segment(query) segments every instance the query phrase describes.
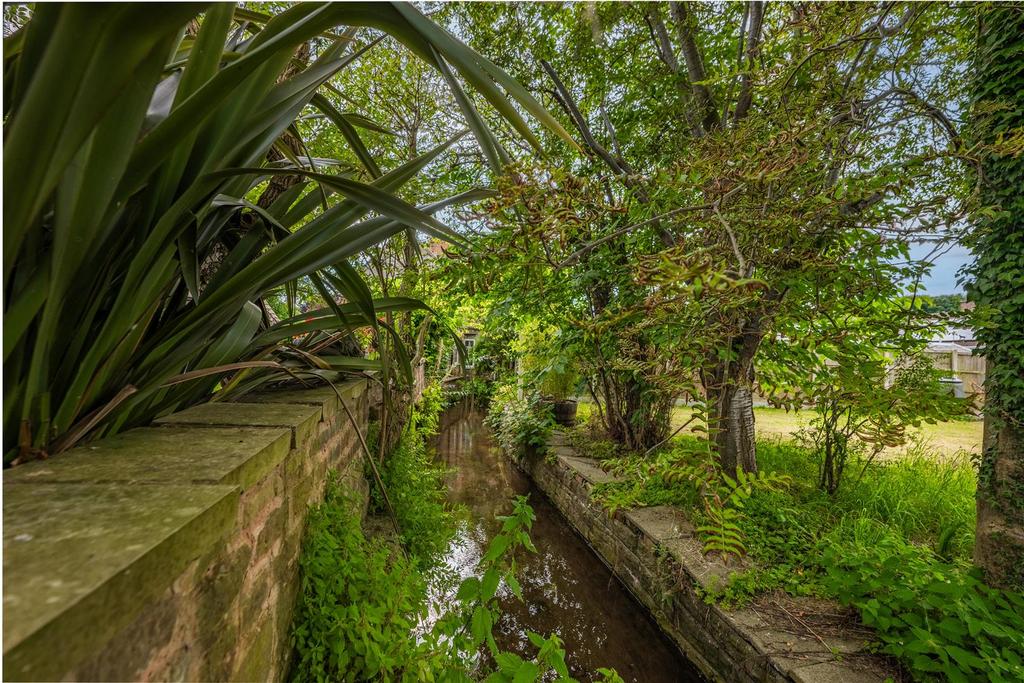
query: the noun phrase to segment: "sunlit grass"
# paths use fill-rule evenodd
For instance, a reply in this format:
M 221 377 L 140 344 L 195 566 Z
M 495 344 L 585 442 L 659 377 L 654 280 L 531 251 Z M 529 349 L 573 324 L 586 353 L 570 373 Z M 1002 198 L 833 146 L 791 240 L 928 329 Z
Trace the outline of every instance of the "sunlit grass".
M 907 445 L 885 450 L 882 455 L 884 460 L 899 455 L 912 455 L 927 452 L 933 456 L 948 457 L 963 457 L 981 453 L 982 435 L 982 421 L 950 421 L 933 424 L 924 424 L 920 429 L 910 429 L 911 442 Z M 787 441 L 794 440 L 797 431 L 809 424 L 814 415 L 813 411 L 805 410 L 797 412 L 767 407 L 758 407 L 754 410 L 757 436 L 762 439 L 778 438 Z M 692 410 L 687 406 L 678 406 L 673 409 L 672 428 L 677 428 L 692 416 Z M 595 411 L 594 403 L 590 402 L 581 402 L 578 408 L 578 415 L 585 419 Z M 684 433 L 692 431 L 688 428 Z

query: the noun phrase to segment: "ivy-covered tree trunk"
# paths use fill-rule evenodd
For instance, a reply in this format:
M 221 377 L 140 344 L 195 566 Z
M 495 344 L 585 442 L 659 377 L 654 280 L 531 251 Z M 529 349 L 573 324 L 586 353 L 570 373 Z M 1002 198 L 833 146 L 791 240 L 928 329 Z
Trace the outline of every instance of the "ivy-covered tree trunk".
M 980 185 L 982 208 L 977 220 L 976 262 L 968 295 L 976 304 L 975 323 L 987 364 L 984 450 L 979 472 L 975 558 L 990 584 L 1024 590 L 1024 189 L 1024 153 L 1005 142 L 1021 132 L 1024 114 L 1024 7 L 1016 3 L 979 5 L 980 14 L 974 88 L 973 135 L 982 152 Z

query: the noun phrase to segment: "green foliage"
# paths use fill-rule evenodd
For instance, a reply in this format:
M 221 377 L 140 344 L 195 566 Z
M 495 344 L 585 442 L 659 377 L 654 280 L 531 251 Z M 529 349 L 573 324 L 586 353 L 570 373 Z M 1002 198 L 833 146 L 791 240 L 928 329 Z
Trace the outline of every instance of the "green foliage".
M 539 400 L 538 395 L 528 395 L 521 399 L 517 395 L 517 390 L 514 384 L 507 382 L 497 386 L 486 420 L 487 425 L 492 429 L 496 441 L 504 451 L 517 457 L 528 453 L 543 452 L 554 424 L 551 406 Z
M 858 361 L 848 355 L 837 365 L 821 364 L 807 383 L 806 399 L 813 404 L 816 416 L 800 437 L 811 446 L 818 464 L 818 485 L 831 495 L 838 491 L 851 464 L 861 465 L 859 475 L 886 448 L 906 444 L 908 427 L 919 427 L 922 422 L 934 423 L 963 412 L 965 406 L 938 383 L 943 373 L 935 368 L 930 358 L 923 355 L 896 361 L 890 371 L 890 361 L 876 352 L 873 358 L 865 352 Z
M 593 500 L 600 503 L 610 515 L 620 509 L 663 505 L 675 505 L 692 510 L 698 503 L 699 493 L 696 487 L 680 485 L 678 481 L 667 481 L 662 475 L 666 467 L 665 463 L 653 462 L 632 455 L 631 457 L 611 457 L 602 462 L 602 466 L 608 471 L 623 478 L 623 481 L 597 484 L 593 487 L 591 493 Z M 663 454 L 658 454 L 657 459 L 667 457 Z
M 748 473 L 737 467 L 735 479 L 725 473 L 715 472 L 708 478 L 703 479 L 702 488 L 704 492 L 705 506 L 704 513 L 708 521 L 695 529 L 704 536 L 704 552 L 716 552 L 725 557 L 729 555 L 743 556 L 748 551 L 744 543 L 744 533 L 740 524 L 745 517 L 744 509 L 755 492 L 774 490 L 789 483 L 789 476 L 762 472 Z M 678 473 L 701 481 L 703 477 L 708 477 L 708 469 L 684 471 Z
M 571 344 L 557 327 L 540 325 L 536 319 L 527 319 L 520 322 L 518 338 L 512 344 L 512 349 L 519 354 L 521 381 L 526 387 L 539 393 L 542 398 L 561 400 L 574 396 L 581 376 L 575 367 L 575 358 L 579 355 L 571 350 Z
M 324 502 L 310 511 L 300 564 L 301 586 L 292 633 L 294 652 L 290 677 L 292 681 L 350 681 L 379 680 L 468 682 L 481 679 L 494 682 L 547 681 L 571 682 L 565 662 L 565 653 L 557 636 L 528 635 L 537 652 L 530 660 L 498 649 L 492 633 L 499 616 L 497 597 L 501 585 L 521 599 L 521 590 L 515 575 L 515 552 L 534 550 L 528 534 L 535 516 L 524 498 L 516 499 L 512 515 L 501 518 L 502 526 L 479 562 L 477 575 L 463 579 L 450 603 L 429 605 L 427 598 L 428 579 L 421 569 L 380 540 L 369 540 L 363 535 L 354 506 L 334 479 L 328 483 Z M 485 670 L 478 653 L 484 647 L 496 665 L 493 671 Z M 602 680 L 619 681 L 613 671 L 602 672 Z M 438 614 L 431 624 L 426 617 Z
M 960 314 L 961 306 L 965 299 L 963 295 L 959 294 L 947 294 L 945 295 L 922 295 L 918 296 L 919 303 L 922 311 L 928 314 Z
M 668 410 L 677 388 L 665 370 L 671 365 L 657 347 L 655 338 L 638 324 L 647 289 L 633 271 L 634 263 L 619 257 L 621 245 L 603 247 L 574 258 L 574 251 L 588 240 L 624 225 L 632 199 L 629 192 L 609 197 L 600 178 L 579 177 L 563 168 L 519 166 L 499 182 L 500 194 L 486 206 L 489 231 L 482 241 L 483 267 L 464 268 L 466 285 L 486 290 L 500 309 L 506 310 L 520 322 L 521 334 L 517 343 L 528 388 L 556 398 L 569 396 L 579 388 L 580 376 L 602 405 L 601 416 L 610 437 L 631 449 L 648 448 L 667 436 Z
M 882 321 L 890 343 L 922 325 L 922 310 L 906 307 L 906 297 L 930 266 L 909 256 L 913 239 L 941 239 L 962 220 L 972 187 L 964 181 L 966 160 L 955 122 L 963 104 L 970 10 L 961 5 L 809 4 L 788 13 L 741 4 L 677 3 L 639 5 L 520 5 L 508 10 L 476 5 L 449 8 L 456 25 L 512 72 L 558 92 L 557 100 L 588 149 L 586 157 L 550 143 L 554 164 L 541 168 L 520 167 L 499 185 L 500 195 L 488 206 L 480 260 L 465 264 L 470 288 L 493 291 L 496 300 L 561 330 L 597 401 L 609 436 L 633 450 L 647 450 L 668 436 L 667 413 L 675 397 L 699 393 L 708 398 L 718 449 L 726 450 L 732 395 L 766 379 L 760 365 L 767 355 L 796 370 L 795 382 L 808 383 L 814 372 L 813 358 L 847 337 L 867 336 Z M 532 54 L 543 62 L 544 75 L 523 58 L 517 37 L 525 30 L 533 34 Z
M 868 468 L 862 480 L 836 496 L 836 502 L 848 514 L 859 512 L 863 517 L 882 521 L 903 537 L 934 548 L 941 556 L 970 559 L 974 541 L 976 472 L 971 460 L 964 456 L 942 460 L 919 446 L 898 459 Z
M 823 583 L 829 593 L 858 609 L 865 624 L 874 628 L 885 652 L 903 659 L 919 679 L 941 678 L 952 681 L 1010 681 L 1024 679 L 1024 595 L 990 588 L 982 582 L 977 572 L 941 562 L 928 549 L 913 545 L 895 535 L 887 534 L 872 544 L 854 549 L 832 546 L 823 548 L 822 564 L 827 568 Z
M 446 501 L 444 479 L 446 470 L 435 462 L 427 448 L 427 440 L 437 433 L 439 415 L 442 408 L 442 391 L 439 385 L 433 384 L 425 388 L 422 398 L 412 409 L 410 418 L 394 450 L 386 456 L 379 468 L 382 479 L 401 529 L 401 541 L 415 562 L 422 567 L 430 567 L 446 549 L 455 529 L 455 512 Z M 387 512 L 381 492 L 376 485 L 371 485 L 371 509 L 382 514 Z
M 609 509 L 671 503 L 688 512 L 706 543 L 706 551 L 746 555 L 748 567 L 708 591 L 707 600 L 736 606 L 768 591 L 783 590 L 790 594 L 832 598 L 859 608 L 866 623 L 875 628 L 884 651 L 900 657 L 917 676 L 925 679 L 943 673 L 958 681 L 951 668 L 961 667 L 967 680 L 1011 680 L 1018 678 L 1023 633 L 1020 595 L 987 588 L 968 570 L 973 546 L 975 471 L 967 458 L 939 459 L 919 446 L 899 459 L 871 464 L 860 478 L 830 495 L 816 486 L 817 466 L 807 449 L 789 442 L 765 441 L 758 443 L 760 474 L 775 485 L 759 486 L 740 473 L 735 479 L 708 480 L 708 446 L 703 439 L 682 436 L 669 447 L 644 458 L 636 456 L 605 460 L 602 465 L 625 480 L 595 487 L 593 496 Z
M 495 382 L 475 374 L 467 379 L 460 380 L 453 388 L 446 389 L 443 395 L 443 405 L 448 407 L 467 399 L 471 399 L 475 406 L 485 410 L 489 407 L 495 390 Z
M 527 141 L 536 142 L 518 107 L 568 136 L 532 96 L 506 74 L 405 3 L 382 4 L 369 11 L 357 4 L 295 3 L 274 16 L 254 15 L 228 3 L 205 6 L 171 3 L 155 9 L 132 3 L 91 8 L 56 3 L 34 6 L 27 24 L 5 42 L 4 153 L 4 463 L 62 452 L 96 431 L 112 433 L 209 397 L 216 390 L 243 390 L 291 372 L 313 376 L 355 369 L 410 369 L 404 347 L 374 362 L 329 353 L 333 333 L 366 327 L 386 339 L 394 330 L 378 318 L 423 306 L 411 297 L 373 297 L 356 266 L 367 247 L 408 231 L 459 242 L 461 238 L 431 215 L 442 208 L 481 197 L 479 192 L 464 193 L 420 208 L 398 196 L 406 184 L 456 143 L 460 135 L 388 161 L 368 155 L 356 129 L 381 128 L 362 115 L 338 111 L 346 97 L 330 81 L 342 71 L 359 68 L 359 57 L 377 41 L 356 39 L 362 26 L 383 30 L 420 60 L 444 73 L 479 143 L 493 151 L 494 141 L 454 75 L 462 75 Z M 326 306 L 320 310 L 274 322 L 258 303 L 285 290 L 290 302 L 302 278 L 309 278 Z M 342 133 L 329 158 L 313 159 L 295 131 L 306 113 Z M 307 66 L 296 54 L 303 49 L 310 58 Z
M 419 648 L 409 634 L 425 613 L 426 580 L 402 557 L 395 557 L 385 543 L 368 541 L 363 535 L 354 504 L 335 480 L 327 484 L 324 502 L 310 511 L 300 562 L 301 581 L 292 634 L 294 652 L 290 677 L 294 681 L 351 681 L 376 679 L 400 670 L 419 656 Z
M 738 467 L 734 477 L 721 471 L 716 459 L 712 458 L 706 442 L 694 439 L 677 442 L 674 447 L 658 454 L 653 460 L 640 456 L 605 461 L 603 465 L 607 470 L 626 478 L 626 482 L 602 484 L 594 488 L 593 496 L 612 513 L 617 508 L 644 505 L 676 504 L 691 507 L 699 501 L 698 509 L 703 522 L 696 527 L 704 542 L 704 551 L 717 553 L 724 557 L 745 555 L 744 533 L 739 525 L 744 516 L 744 508 L 756 492 L 772 491 L 789 484 L 790 478 L 786 474 L 761 472 L 747 473 Z

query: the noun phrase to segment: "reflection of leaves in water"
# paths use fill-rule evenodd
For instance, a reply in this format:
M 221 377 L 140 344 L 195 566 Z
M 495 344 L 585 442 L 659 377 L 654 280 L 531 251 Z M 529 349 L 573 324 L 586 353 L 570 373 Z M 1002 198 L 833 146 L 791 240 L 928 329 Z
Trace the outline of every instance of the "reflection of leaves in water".
M 615 667 L 626 681 L 652 682 L 688 680 L 692 668 L 677 653 L 618 582 L 551 505 L 516 468 L 493 449 L 479 413 L 461 414 L 457 419 L 443 418 L 436 444 L 437 458 L 452 470 L 447 479 L 450 502 L 464 504 L 468 517 L 462 521 L 443 561 L 459 580 L 473 575 L 484 550 L 501 528 L 494 516 L 509 513 L 514 495 L 528 493 L 537 516 L 531 534 L 538 553 L 519 553 L 517 560 L 524 601 L 518 601 L 504 585 L 499 590 L 501 613 L 493 632 L 501 649 L 532 657 L 528 632 L 556 633 L 564 639 L 570 672 L 582 681 L 592 680 L 598 667 Z M 444 603 L 454 598 L 454 588 L 431 593 L 432 601 Z

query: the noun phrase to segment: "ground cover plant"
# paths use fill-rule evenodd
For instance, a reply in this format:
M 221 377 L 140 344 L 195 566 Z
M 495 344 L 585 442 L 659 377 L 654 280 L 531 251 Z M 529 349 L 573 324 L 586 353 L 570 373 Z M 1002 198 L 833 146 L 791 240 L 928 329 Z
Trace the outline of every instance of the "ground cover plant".
M 407 549 L 411 560 L 425 569 L 434 565 L 447 547 L 455 528 L 455 516 L 459 513 L 446 502 L 444 484 L 445 469 L 434 461 L 427 445 L 428 440 L 437 433 L 439 417 L 444 403 L 443 392 L 439 384 L 432 384 L 425 389 L 421 398 L 412 408 L 410 417 L 397 444 L 380 465 L 381 482 L 387 494 L 386 502 L 379 485 L 371 486 L 371 512 L 381 515 L 389 514 L 388 504 L 393 509 L 400 531 L 400 541 Z
M 354 505 L 343 488 L 330 481 L 323 503 L 310 511 L 300 566 L 301 583 L 292 635 L 294 653 L 290 678 L 295 681 L 378 680 L 428 681 L 469 681 L 482 678 L 491 681 L 535 680 L 550 672 L 553 680 L 570 681 L 558 637 L 529 636 L 538 650 L 532 661 L 498 650 L 491 632 L 497 618 L 495 597 L 500 586 L 518 594 L 514 570 L 514 552 L 532 550 L 528 533 L 534 512 L 522 498 L 481 560 L 481 580 L 473 576 L 459 584 L 456 605 L 428 605 L 426 572 L 383 540 L 368 540 L 364 535 Z M 497 666 L 485 672 L 477 651 L 485 646 Z M 430 608 L 440 615 L 427 630 L 417 628 L 426 620 Z

